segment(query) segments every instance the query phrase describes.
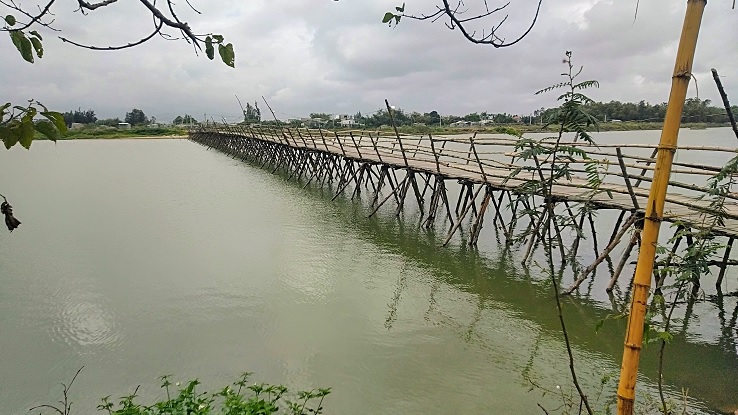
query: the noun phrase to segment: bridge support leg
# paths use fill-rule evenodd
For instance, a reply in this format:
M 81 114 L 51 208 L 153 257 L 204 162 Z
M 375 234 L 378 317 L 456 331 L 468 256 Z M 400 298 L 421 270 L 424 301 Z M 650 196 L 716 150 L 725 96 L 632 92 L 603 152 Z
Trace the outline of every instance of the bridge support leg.
M 478 241 L 479 236 L 481 231 L 484 219 L 484 215 L 489 204 L 492 199 L 493 201 L 492 187 L 486 184 L 486 191 L 485 196 L 481 204 L 479 213 L 477 217 L 476 221 L 472 227 L 471 232 L 469 243 L 470 246 L 476 246 Z

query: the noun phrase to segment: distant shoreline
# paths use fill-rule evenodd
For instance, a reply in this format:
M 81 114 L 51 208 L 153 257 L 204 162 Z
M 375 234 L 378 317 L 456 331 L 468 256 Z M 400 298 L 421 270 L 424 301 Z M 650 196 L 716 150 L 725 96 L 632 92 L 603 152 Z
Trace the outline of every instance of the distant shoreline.
M 545 128 L 540 125 L 506 124 L 493 125 L 495 126 L 477 127 L 421 126 L 416 125 L 398 127 L 398 131 L 403 134 L 423 134 L 448 135 L 467 134 L 477 132 L 485 134 L 505 133 L 511 129 L 523 133 L 554 132 L 558 130 L 558 125 L 551 125 Z M 162 134 L 143 134 L 139 132 L 129 135 L 123 130 L 99 132 L 92 134 L 83 130 L 76 134 L 73 129 L 61 140 L 82 140 L 101 139 L 105 140 L 136 139 L 187 139 L 186 131 L 180 130 L 175 132 L 169 130 Z M 623 122 L 598 123 L 598 132 L 662 130 L 662 123 Z M 710 123 L 683 123 L 680 128 L 701 129 L 730 127 L 730 124 Z M 366 129 L 366 131 L 392 131 L 390 127 L 384 126 L 379 128 Z M 346 129 L 334 129 L 340 132 Z M 333 131 L 333 129 L 324 129 L 328 131 Z
M 69 137 L 65 137 L 59 140 L 62 141 L 90 140 L 127 140 L 150 139 L 187 139 L 188 135 L 167 135 L 131 136 L 112 135 L 108 136 L 102 135 L 97 136 Z

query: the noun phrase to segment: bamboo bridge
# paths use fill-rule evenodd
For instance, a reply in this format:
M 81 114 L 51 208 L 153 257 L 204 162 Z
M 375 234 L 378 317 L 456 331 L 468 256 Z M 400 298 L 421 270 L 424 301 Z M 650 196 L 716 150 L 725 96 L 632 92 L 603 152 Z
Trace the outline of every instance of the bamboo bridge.
M 397 216 L 411 204 L 420 211 L 423 226 L 429 229 L 441 220 L 449 226 L 443 245 L 447 245 L 457 233 L 468 231 L 464 242 L 476 246 L 488 209 L 495 231 L 510 245 L 519 228 L 536 229 L 533 220 L 519 220 L 522 210 L 536 209 L 537 204 L 518 196 L 525 192 L 523 184 L 550 170 L 545 164 L 519 172 L 521 162 L 516 147 L 517 137 L 502 134 L 442 137 L 404 135 L 379 131 L 347 131 L 339 132 L 316 129 L 221 124 L 211 123 L 191 130 L 188 136 L 191 140 L 229 155 L 288 175 L 288 179 L 321 186 L 335 186 L 335 198 L 342 194 L 360 198 L 364 189 L 368 193 L 372 216 L 391 199 Z M 654 169 L 656 145 L 606 143 L 595 146 L 582 143 L 563 143 L 585 150 L 591 160 L 573 159 L 569 162 L 572 177 L 555 182 L 550 195 L 563 215 L 568 215 L 577 230 L 567 243 L 571 253 L 564 255 L 564 244 L 559 236 L 561 258 L 575 258 L 581 241 L 585 239 L 585 219 L 595 255 L 593 263 L 577 273 L 575 282 L 566 292 L 571 294 L 602 261 L 608 261 L 612 269 L 607 291 L 612 291 L 635 246 L 639 245 L 639 223 L 644 213 Z M 681 180 L 670 180 L 663 220 L 678 224 L 679 228 L 705 229 L 711 238 L 725 239 L 722 258 L 711 261 L 709 265 L 719 269 L 716 285 L 719 291 L 728 265 L 738 265 L 730 256 L 733 243 L 738 235 L 738 192 L 725 192 L 719 221 L 715 221 L 706 180 L 720 172 L 723 166 L 674 161 L 672 176 L 678 175 Z M 603 249 L 599 249 L 593 211 L 616 210 L 618 217 Z M 738 149 L 702 146 L 679 146 L 677 152 L 704 152 L 709 160 L 730 159 L 738 153 Z M 690 235 L 663 242 L 670 254 L 656 263 L 663 267 L 672 261 L 683 238 L 688 246 L 693 243 Z M 597 189 L 591 187 L 584 164 L 596 160 L 602 180 Z M 627 240 L 624 253 L 613 268 L 610 255 L 622 240 Z M 533 237 L 523 250 L 527 258 L 535 248 Z M 664 273 L 655 274 L 657 288 L 664 284 Z M 447 182 L 457 182 L 459 187 L 452 192 Z M 572 209 L 575 204 L 586 204 L 587 209 Z M 449 198 L 458 193 L 455 204 Z

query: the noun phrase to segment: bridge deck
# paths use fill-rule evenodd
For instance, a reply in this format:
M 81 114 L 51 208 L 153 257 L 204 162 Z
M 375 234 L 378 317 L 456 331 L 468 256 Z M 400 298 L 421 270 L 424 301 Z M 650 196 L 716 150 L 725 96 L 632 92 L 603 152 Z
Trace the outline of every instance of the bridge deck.
M 516 139 L 505 136 L 482 137 L 465 139 L 409 136 L 394 136 L 376 132 L 354 131 L 338 133 L 319 130 L 210 125 L 205 132 L 246 137 L 266 142 L 319 152 L 324 152 L 362 162 L 382 164 L 399 169 L 410 169 L 457 180 L 490 185 L 496 188 L 515 192 L 526 180 L 532 179 L 536 171 L 524 170 L 513 176 L 512 172 L 520 166 L 520 160 L 514 160 Z M 583 167 L 569 166 L 578 175 L 554 185 L 552 195 L 561 201 L 582 202 L 588 201 L 598 208 L 645 212 L 649 189 L 640 187 L 640 183 L 651 181 L 655 152 L 649 157 L 636 154 L 624 155 L 620 149 L 628 149 L 634 152 L 653 149 L 653 146 L 625 144 L 594 147 L 579 143 L 575 145 L 591 153 L 602 168 L 603 183 L 594 195 L 584 175 Z M 665 204 L 664 220 L 671 222 L 679 221 L 694 227 L 703 227 L 710 202 L 708 198 L 701 198 L 707 191 L 706 180 L 723 167 L 675 162 L 673 171 L 690 177 L 689 181 L 696 184 L 672 181 Z M 712 232 L 719 235 L 738 236 L 738 192 L 727 193 L 724 208 L 724 226 L 712 226 Z M 716 152 L 733 156 L 737 149 L 701 147 L 681 147 L 681 152 L 686 150 Z M 584 160 L 576 162 L 583 166 Z

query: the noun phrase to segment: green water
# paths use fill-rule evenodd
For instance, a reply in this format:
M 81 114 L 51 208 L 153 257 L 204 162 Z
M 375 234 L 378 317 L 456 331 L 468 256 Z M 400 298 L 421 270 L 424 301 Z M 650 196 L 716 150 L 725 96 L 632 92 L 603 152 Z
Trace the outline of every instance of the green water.
M 568 368 L 550 291 L 534 273 L 520 269 L 515 259 L 496 250 L 492 233 L 484 231 L 483 252 L 438 247 L 438 235 L 421 231 L 413 219 L 397 222 L 390 214 L 367 220 L 365 208 L 342 197 L 331 203 L 332 194 L 286 182 L 283 178 L 183 140 L 119 140 L 115 141 L 36 142 L 30 152 L 19 149 L 0 153 L 3 170 L 0 191 L 8 197 L 23 225 L 11 234 L 1 232 L 0 269 L 0 414 L 22 414 L 35 404 L 54 402 L 62 396 L 59 383 L 67 381 L 79 367 L 85 366 L 70 395 L 78 413 L 94 413 L 100 397 L 128 395 L 139 384 L 144 398 L 159 394 L 157 377 L 168 373 L 181 380 L 198 377 L 212 390 L 227 385 L 243 371 L 257 372 L 253 380 L 281 383 L 297 388 L 333 387 L 325 406 L 329 414 L 387 414 L 540 413 L 537 403 L 555 409 L 561 399 L 531 388 L 526 377 L 547 388 L 569 391 Z M 738 362 L 732 333 L 725 334 L 713 304 L 699 307 L 692 320 L 699 330 L 685 331 L 671 345 L 667 380 L 669 395 L 677 396 L 682 387 L 689 387 L 695 409 L 730 408 L 738 399 Z M 581 378 L 594 400 L 603 374 L 617 374 L 622 346 L 622 323 L 614 322 L 595 335 L 594 324 L 608 313 L 607 300 L 592 294 L 565 301 Z M 653 391 L 656 347 L 645 350 L 640 394 Z M 724 298 L 724 320 L 729 320 L 736 305 L 735 297 Z M 607 384 L 601 403 L 613 396 L 614 381 Z

